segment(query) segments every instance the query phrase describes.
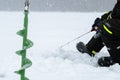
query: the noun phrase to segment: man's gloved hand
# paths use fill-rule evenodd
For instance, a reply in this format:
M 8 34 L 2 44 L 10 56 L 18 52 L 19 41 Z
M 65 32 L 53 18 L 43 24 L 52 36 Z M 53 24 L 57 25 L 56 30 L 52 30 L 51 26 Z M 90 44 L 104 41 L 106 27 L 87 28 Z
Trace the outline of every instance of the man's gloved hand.
M 100 18 L 96 18 L 93 25 L 92 26 L 91 32 L 92 31 L 97 31 L 98 29 L 98 23 L 102 20 Z

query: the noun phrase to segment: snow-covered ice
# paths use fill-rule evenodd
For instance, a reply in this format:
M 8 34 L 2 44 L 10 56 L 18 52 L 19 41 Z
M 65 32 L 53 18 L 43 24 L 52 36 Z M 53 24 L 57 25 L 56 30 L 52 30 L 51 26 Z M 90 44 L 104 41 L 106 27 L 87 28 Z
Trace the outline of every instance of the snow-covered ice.
M 93 58 L 92 58 L 86 54 L 82 54 L 77 51 L 75 47 L 77 42 L 82 41 L 86 44 L 92 36 L 93 36 L 95 32 L 92 32 L 76 40 L 65 46 L 61 49 L 60 46 L 61 46 L 68 42 L 85 33 L 91 29 L 91 26 L 94 21 L 95 18 L 100 16 L 103 13 L 98 13 L 94 12 L 90 13 L 72 12 L 30 12 L 29 15 L 28 38 L 33 41 L 34 45 L 27 51 L 27 57 L 31 60 L 32 60 L 33 64 L 31 67 L 26 70 L 26 76 L 31 80 L 119 80 L 120 78 L 120 65 L 116 64 L 108 68 L 104 67 L 100 67 L 96 64 L 98 57 L 109 55 L 105 48 L 101 49 L 103 50 Z M 23 28 L 23 20 L 24 16 L 23 12 L 0 12 L 0 18 L 1 24 L 0 22 L 1 27 L 0 28 L 0 37 L 1 35 L 0 42 L 0 72 L 0 80 L 20 80 L 20 76 L 14 73 L 14 71 L 18 70 L 20 68 L 21 64 L 21 57 L 15 54 L 16 51 L 21 49 L 22 47 L 22 38 L 15 33 Z

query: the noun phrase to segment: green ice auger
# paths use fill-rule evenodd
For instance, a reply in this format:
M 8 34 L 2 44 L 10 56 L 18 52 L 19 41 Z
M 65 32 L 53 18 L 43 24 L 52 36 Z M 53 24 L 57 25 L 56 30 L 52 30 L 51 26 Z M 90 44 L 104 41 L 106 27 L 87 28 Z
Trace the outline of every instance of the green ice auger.
M 21 76 L 21 80 L 29 80 L 29 79 L 25 77 L 25 69 L 29 68 L 32 64 L 32 63 L 26 56 L 27 49 L 33 46 L 32 40 L 31 42 L 28 38 L 27 40 L 28 23 L 28 19 L 29 7 L 29 0 L 27 0 L 25 1 L 25 5 L 24 14 L 25 14 L 24 21 L 24 29 L 17 32 L 17 34 L 23 37 L 23 43 L 22 50 L 17 51 L 16 53 L 21 56 L 22 60 L 21 61 L 21 67 L 18 71 L 14 71 Z

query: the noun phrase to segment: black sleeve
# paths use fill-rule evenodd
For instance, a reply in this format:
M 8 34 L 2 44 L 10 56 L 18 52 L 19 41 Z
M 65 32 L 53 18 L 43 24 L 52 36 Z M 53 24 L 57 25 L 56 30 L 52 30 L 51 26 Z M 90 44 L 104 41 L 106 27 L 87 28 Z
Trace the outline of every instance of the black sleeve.
M 120 1 L 117 1 L 117 2 L 114 8 L 113 7 L 113 11 L 111 17 L 115 19 L 120 19 Z
M 111 16 L 112 11 L 110 11 L 106 13 L 101 16 L 101 20 L 103 21 L 104 20 L 108 20 Z

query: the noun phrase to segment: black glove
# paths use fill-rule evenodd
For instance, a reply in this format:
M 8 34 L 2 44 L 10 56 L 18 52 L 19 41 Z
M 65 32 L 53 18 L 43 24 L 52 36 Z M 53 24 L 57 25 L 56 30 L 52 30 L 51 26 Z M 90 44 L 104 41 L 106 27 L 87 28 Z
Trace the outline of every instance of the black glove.
M 91 32 L 92 31 L 97 31 L 98 27 L 98 23 L 102 20 L 100 18 L 96 18 L 93 25 L 92 26 Z

